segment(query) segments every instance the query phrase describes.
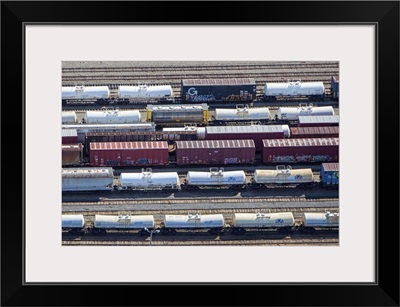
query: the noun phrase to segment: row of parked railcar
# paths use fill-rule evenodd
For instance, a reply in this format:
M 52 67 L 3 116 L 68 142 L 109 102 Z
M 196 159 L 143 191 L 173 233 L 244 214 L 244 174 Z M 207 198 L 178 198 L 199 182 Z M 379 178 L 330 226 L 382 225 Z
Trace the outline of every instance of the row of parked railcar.
M 252 164 L 261 163 L 265 164 L 288 163 L 306 163 L 339 162 L 339 138 L 300 138 L 296 139 L 261 139 L 257 146 L 254 139 L 218 140 L 196 140 L 174 141 L 171 145 L 166 141 L 122 142 L 90 142 L 88 152 L 84 158 L 82 144 L 62 144 L 62 162 L 64 166 L 111 166 L 115 167 L 130 166 L 150 167 L 161 166 L 212 165 L 219 165 Z M 260 147 L 260 154 L 256 151 Z
M 269 213 L 258 212 L 254 213 L 232 213 L 232 222 L 227 223 L 225 214 L 213 214 L 163 215 L 161 222 L 156 223 L 154 215 L 95 215 L 93 221 L 89 221 L 88 218 L 82 215 L 62 215 L 62 230 L 74 234 L 105 234 L 111 231 L 137 231 L 141 235 L 147 235 L 150 233 L 158 233 L 166 235 L 171 234 L 176 234 L 182 231 L 206 231 L 210 233 L 219 235 L 224 233 L 243 234 L 247 231 L 258 230 L 276 230 L 280 232 L 287 233 L 298 231 L 305 232 L 312 232 L 323 229 L 336 230 L 339 228 L 339 213 L 326 212 L 322 213 L 316 212 L 312 213 L 306 212 L 301 215 L 300 222 L 296 223 L 293 212 L 285 212 Z
M 248 106 L 238 105 L 234 109 L 226 108 L 216 108 L 211 116 L 207 104 L 200 105 L 167 105 L 161 106 L 147 105 L 146 112 L 146 117 L 144 120 L 139 110 L 133 110 L 107 109 L 98 111 L 94 110 L 89 110 L 85 111 L 80 122 L 75 111 L 62 111 L 62 124 L 136 124 L 146 122 L 152 122 L 159 126 L 175 124 L 183 124 L 188 123 L 200 125 L 219 125 L 228 124 L 232 122 L 260 122 L 264 124 L 285 123 L 296 124 L 300 123 L 300 118 L 305 117 L 321 117 L 336 116 L 332 106 L 328 106 L 316 107 L 312 105 L 300 105 L 297 107 L 280 107 L 273 118 L 268 107 L 250 108 Z
M 153 172 L 151 168 L 143 169 L 138 172 L 123 172 L 118 176 L 114 176 L 114 168 L 108 167 L 62 168 L 62 192 L 69 192 L 115 191 L 134 190 L 142 191 L 153 190 L 174 190 L 208 188 L 238 188 L 242 189 L 253 188 L 265 188 L 281 186 L 286 187 L 324 187 L 337 188 L 339 183 L 339 163 L 322 163 L 320 171 L 318 175 L 314 174 L 311 168 L 293 168 L 290 166 L 279 165 L 271 169 L 256 169 L 252 172 L 248 172 L 241 170 L 226 171 L 222 168 L 213 167 L 208 171 L 189 171 L 183 176 L 179 176 L 177 172 L 162 171 L 160 172 Z
M 180 97 L 175 97 L 172 86 L 170 85 L 149 85 L 145 84 L 131 85 L 119 85 L 115 94 L 111 94 L 111 89 L 107 86 L 62 86 L 62 100 L 63 104 L 73 104 L 95 102 L 106 104 L 118 104 L 144 102 L 154 101 L 159 102 L 172 102 L 177 101 L 185 103 L 214 102 L 250 102 L 259 100 L 266 101 L 271 101 L 293 99 L 299 99 L 320 100 L 326 98 L 338 99 L 339 95 L 339 80 L 338 76 L 332 76 L 330 83 L 331 90 L 329 95 L 328 95 L 323 82 L 302 82 L 299 80 L 284 82 L 266 82 L 264 86 L 262 97 L 257 97 L 256 82 L 255 78 L 225 78 L 217 79 L 213 78 L 195 79 L 187 79 L 181 80 L 180 89 Z

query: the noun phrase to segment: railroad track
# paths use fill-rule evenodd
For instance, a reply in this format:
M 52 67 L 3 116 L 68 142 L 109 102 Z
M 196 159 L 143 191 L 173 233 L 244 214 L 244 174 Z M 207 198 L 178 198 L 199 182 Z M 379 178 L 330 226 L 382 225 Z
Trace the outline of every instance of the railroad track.
M 264 197 L 250 198 L 241 197 L 229 198 L 225 197 L 199 198 L 127 198 L 112 199 L 105 197 L 99 197 L 99 201 L 94 204 L 98 205 L 105 206 L 128 205 L 143 205 L 150 204 L 155 205 L 160 204 L 164 205 L 181 204 L 202 204 L 206 203 L 211 204 L 225 204 L 252 203 L 291 202 L 315 202 L 338 201 L 338 198 L 310 198 L 303 196 L 298 196 L 294 197 Z M 64 206 L 92 206 L 95 202 L 71 202 L 65 201 L 61 204 Z
M 136 233 L 128 233 L 108 234 L 104 236 L 98 236 L 88 235 L 76 236 L 68 234 L 62 234 L 62 245 L 110 245 L 115 246 L 124 245 L 143 246 L 147 245 L 160 246 L 194 246 L 198 245 L 205 246 L 223 246 L 234 245 L 238 246 L 251 245 L 316 245 L 320 246 L 327 245 L 339 245 L 339 236 L 337 230 L 319 230 L 312 234 L 301 234 L 299 233 L 285 234 L 280 233 L 275 230 L 261 230 L 259 231 L 249 231 L 242 235 L 237 235 L 230 233 L 219 235 L 214 235 L 206 233 L 201 233 L 201 231 L 181 231 L 174 235 L 153 235 L 150 241 L 150 236 L 140 236 Z

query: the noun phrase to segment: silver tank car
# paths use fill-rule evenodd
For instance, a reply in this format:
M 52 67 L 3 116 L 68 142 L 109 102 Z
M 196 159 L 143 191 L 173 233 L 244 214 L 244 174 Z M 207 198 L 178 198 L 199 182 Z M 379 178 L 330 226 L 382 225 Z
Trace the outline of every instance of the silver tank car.
M 279 120 L 283 120 L 294 121 L 298 120 L 300 116 L 330 116 L 335 115 L 335 113 L 333 108 L 332 106 L 314 107 L 311 103 L 309 106 L 303 105 L 298 106 L 300 107 L 280 107 L 277 112 L 276 115 Z
M 119 179 L 119 184 L 118 189 L 121 190 L 127 189 L 142 190 L 155 190 L 174 189 L 181 190 L 180 180 L 177 172 L 165 172 L 153 173 L 151 168 L 147 169 L 142 169 L 142 173 L 121 173 Z
M 62 192 L 75 191 L 109 191 L 113 190 L 113 179 L 114 181 L 113 169 L 109 167 L 90 167 L 86 168 L 62 168 Z
M 155 223 L 153 215 L 95 215 L 94 224 L 94 228 L 97 229 L 143 229 L 145 228 L 150 229 L 154 228 Z
M 204 140 L 205 138 L 206 131 L 205 127 L 190 126 L 187 126 L 183 127 L 176 127 L 164 128 L 162 129 L 163 135 L 163 140 L 167 141 L 169 140 L 173 141 L 178 140 L 186 140 L 189 139 L 185 137 L 185 133 L 189 133 L 193 132 L 194 134 L 194 139 L 197 140 Z
M 312 231 L 316 229 L 314 228 L 328 228 L 330 229 L 339 227 L 339 213 L 335 213 L 328 212 L 324 213 L 304 213 L 302 214 L 301 225 L 302 230 L 310 230 Z
M 66 125 L 62 125 L 62 129 L 75 129 L 78 133 L 97 132 L 119 132 L 142 131 L 148 131 L 152 132 L 156 131 L 156 125 L 153 123 L 136 123 L 132 124 L 100 124 L 102 125 L 96 124 L 84 124 Z
M 224 218 L 222 214 L 211 214 L 207 215 L 193 214 L 187 215 L 165 215 L 163 223 L 165 229 L 180 229 L 203 228 L 207 229 L 212 228 L 221 228 L 225 226 Z
M 247 104 L 246 106 L 241 105 L 237 105 L 236 109 L 232 109 L 216 108 L 214 114 L 215 120 L 220 121 L 240 121 L 263 120 L 270 120 L 270 113 L 269 108 L 265 107 L 255 108 L 249 108 Z
M 86 99 L 90 100 L 95 99 L 106 99 L 110 97 L 110 91 L 108 87 L 108 86 L 75 86 L 71 87 L 62 87 L 62 99 L 65 100 Z
M 266 83 L 264 86 L 264 95 L 266 98 L 284 96 L 295 97 L 308 96 L 306 97 L 314 96 L 318 96 L 323 97 L 325 94 L 325 88 L 323 82 L 309 82 L 293 81 L 295 82 L 279 83 Z
M 157 124 L 169 124 L 176 123 L 185 124 L 189 123 L 196 124 L 203 124 L 208 122 L 209 117 L 208 104 L 190 105 L 186 104 L 176 105 L 162 105 L 158 106 L 149 104 L 151 105 L 147 105 L 146 112 L 146 122 L 153 122 Z
M 62 124 L 75 124 L 77 120 L 76 112 L 74 111 L 62 111 Z
M 118 86 L 118 98 L 122 99 L 137 100 L 142 100 L 163 99 L 168 99 L 173 97 L 173 91 L 170 85 L 139 85 L 137 86 Z
M 232 223 L 233 228 L 231 228 L 231 231 L 238 232 L 243 232 L 247 229 L 259 229 L 263 228 L 278 229 L 286 229 L 284 230 L 294 229 L 295 224 L 295 220 L 292 212 L 266 213 L 234 213 Z
M 118 124 L 135 123 L 139 123 L 141 120 L 141 113 L 137 110 L 127 110 L 121 111 L 118 109 L 113 110 L 107 109 L 109 110 L 97 111 L 86 111 L 84 117 L 84 124 Z
M 278 165 L 275 170 L 267 170 L 259 169 L 255 170 L 254 175 L 254 182 L 257 184 L 277 185 L 298 184 L 312 184 L 314 181 L 313 173 L 311 168 L 301 169 L 292 169 L 291 166 Z
M 84 216 L 80 214 L 72 215 L 64 215 L 63 213 L 62 218 L 62 229 L 72 229 L 76 228 L 80 229 L 84 227 L 85 222 L 84 220 Z
M 210 168 L 210 172 L 192 171 L 188 171 L 186 181 L 187 186 L 196 186 L 194 187 L 203 186 L 224 186 L 241 185 L 245 184 L 246 180 L 246 176 L 244 171 L 226 171 L 222 168 L 218 169 L 219 168 Z

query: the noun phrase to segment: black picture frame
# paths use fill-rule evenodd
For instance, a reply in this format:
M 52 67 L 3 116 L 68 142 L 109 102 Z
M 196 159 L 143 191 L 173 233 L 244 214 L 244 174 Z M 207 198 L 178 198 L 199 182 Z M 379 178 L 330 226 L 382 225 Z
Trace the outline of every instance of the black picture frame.
M 399 137 L 399 1 L 308 1 L 204 2 L 102 1 L 75 2 L 71 1 L 2 1 L 1 6 L 1 143 L 2 147 L 1 156 L 2 185 L 1 196 L 1 306 L 164 306 L 207 306 L 211 305 L 244 306 L 399 306 L 399 183 L 398 179 Z M 280 284 L 266 285 L 254 283 L 246 284 L 221 284 L 217 283 L 197 284 L 106 284 L 52 284 L 28 285 L 24 283 L 24 258 L 23 225 L 25 221 L 23 214 L 25 184 L 24 175 L 24 151 L 25 135 L 23 129 L 24 115 L 24 52 L 23 47 L 24 25 L 28 23 L 59 24 L 80 23 L 154 23 L 195 24 L 212 23 L 235 24 L 239 23 L 316 24 L 324 23 L 341 24 L 376 24 L 377 95 L 376 170 L 376 237 L 377 241 L 376 260 L 377 271 L 375 284 Z M 160 293 L 167 290 L 167 295 Z

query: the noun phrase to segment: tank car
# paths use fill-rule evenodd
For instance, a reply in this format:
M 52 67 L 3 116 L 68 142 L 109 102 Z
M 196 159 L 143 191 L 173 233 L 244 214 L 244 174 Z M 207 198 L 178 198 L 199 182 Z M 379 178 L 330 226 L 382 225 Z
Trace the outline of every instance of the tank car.
M 152 230 L 154 228 L 155 224 L 153 215 L 99 215 L 95 215 L 94 223 L 94 227 L 91 231 L 94 233 L 103 234 L 110 230 L 139 230 L 139 234 L 147 234 L 148 230 Z
M 300 231 L 307 232 L 314 232 L 317 228 L 328 229 L 339 229 L 339 213 L 333 213 L 329 212 L 323 213 L 315 213 L 303 212 L 301 219 Z
M 162 129 L 163 135 L 163 140 L 171 141 L 188 140 L 204 140 L 205 138 L 206 133 L 206 129 L 205 127 L 201 127 L 185 125 L 185 127 L 165 127 Z
M 226 171 L 222 168 L 210 168 L 210 172 L 192 171 L 188 171 L 186 179 L 185 184 L 187 188 L 194 188 L 216 186 L 233 188 L 231 187 L 243 187 L 246 183 L 246 176 L 244 171 Z
M 204 229 L 213 234 L 220 234 L 225 227 L 225 223 L 224 218 L 222 214 L 211 214 L 207 215 L 193 214 L 189 214 L 187 215 L 165 215 L 160 230 L 162 234 L 175 234 L 179 230 L 199 230 Z
M 158 100 L 163 101 L 168 101 L 168 100 L 172 101 L 173 95 L 173 88 L 169 85 L 139 85 L 135 86 L 118 86 L 118 101 L 131 101 L 133 102 Z
M 276 114 L 276 118 L 283 121 L 296 121 L 302 116 L 331 116 L 335 115 L 333 107 L 329 106 L 315 107 L 311 104 L 308 106 L 304 104 L 300 104 L 299 107 L 282 107 L 278 108 L 278 110 Z
M 274 101 L 281 98 L 302 98 L 302 97 L 314 99 L 323 99 L 325 96 L 325 88 L 323 82 L 302 82 L 299 80 L 294 82 L 290 81 L 286 83 L 266 83 L 264 86 L 264 96 L 265 100 L 270 101 Z
M 69 233 L 74 234 L 81 234 L 85 233 L 85 223 L 84 216 L 80 214 L 72 215 L 64 215 L 63 213 L 62 218 L 62 230 L 68 231 Z
M 192 105 L 179 104 L 181 105 L 165 105 L 159 106 L 151 105 L 147 105 L 146 112 L 146 118 L 147 122 L 153 122 L 158 125 L 173 124 L 185 124 L 189 123 L 196 124 L 207 124 L 209 119 L 209 113 L 207 104 Z
M 119 179 L 118 190 L 125 190 L 129 189 L 136 190 L 159 190 L 170 189 L 181 190 L 181 186 L 179 177 L 177 172 L 165 172 L 153 173 L 151 167 L 146 169 L 142 169 L 142 173 L 121 173 Z
M 83 119 L 83 123 L 88 124 L 117 124 L 138 123 L 141 121 L 141 113 L 137 110 L 127 110 L 121 111 L 118 109 L 106 109 L 101 111 L 86 111 Z
M 82 192 L 91 191 L 113 191 L 113 182 L 114 178 L 113 169 L 110 167 L 91 167 L 87 168 L 62 168 L 62 192 L 66 192 L 71 191 L 75 192 L 84 191 Z
M 277 165 L 275 170 L 267 170 L 259 169 L 255 170 L 253 178 L 253 183 L 260 186 L 275 186 L 280 185 L 285 186 L 289 185 L 302 186 L 311 186 L 314 182 L 313 172 L 311 168 L 301 169 L 293 169 L 289 164 L 287 167 L 283 165 Z
M 295 222 L 294 217 L 292 212 L 268 213 L 259 213 L 234 213 L 233 217 L 232 224 L 229 230 L 233 232 L 233 233 L 242 234 L 246 232 L 246 230 L 275 229 L 282 232 L 290 232 L 294 231 Z
M 77 122 L 77 118 L 76 113 L 75 111 L 62 111 L 62 124 L 73 124 Z
M 235 109 L 215 108 L 214 115 L 215 121 L 270 121 L 270 113 L 269 108 L 265 107 L 255 108 L 249 108 L 248 105 L 237 105 Z
M 110 97 L 110 90 L 108 86 L 73 86 L 71 87 L 62 87 L 62 102 L 65 103 L 69 102 L 74 103 L 78 103 L 88 101 L 107 102 Z

